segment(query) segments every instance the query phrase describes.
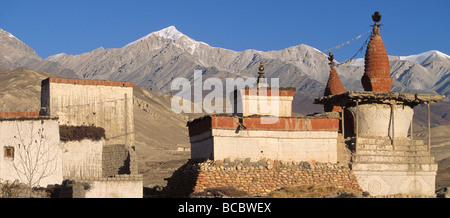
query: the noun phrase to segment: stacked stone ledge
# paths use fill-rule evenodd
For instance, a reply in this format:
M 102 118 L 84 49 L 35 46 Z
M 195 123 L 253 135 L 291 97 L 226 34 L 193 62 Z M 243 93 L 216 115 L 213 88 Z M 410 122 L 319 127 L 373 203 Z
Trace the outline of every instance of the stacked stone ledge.
M 29 198 L 30 196 L 30 187 L 27 185 L 17 180 L 13 181 L 7 180 L 6 181 L 0 182 L 0 198 Z M 50 198 L 50 190 L 49 192 L 46 188 L 38 187 L 33 187 L 31 196 L 34 198 Z
M 239 159 L 232 161 L 228 159 L 212 161 L 208 160 L 200 162 L 190 161 L 183 167 L 175 172 L 168 182 L 168 189 L 173 193 L 184 193 L 185 197 L 194 192 L 200 192 L 211 188 L 228 187 L 247 192 L 249 196 L 255 197 L 260 196 L 266 196 L 271 192 L 287 186 L 308 185 L 329 185 L 345 189 L 349 191 L 361 192 L 362 191 L 355 177 L 349 167 L 341 164 L 329 163 L 312 163 L 304 161 L 300 162 L 263 159 L 256 162 L 251 162 L 248 158 L 243 160 Z

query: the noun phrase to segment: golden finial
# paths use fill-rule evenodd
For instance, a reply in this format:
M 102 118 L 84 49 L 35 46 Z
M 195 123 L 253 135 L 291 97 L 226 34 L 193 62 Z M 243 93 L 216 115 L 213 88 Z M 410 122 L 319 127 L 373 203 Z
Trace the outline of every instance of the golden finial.
M 259 76 L 258 78 L 264 78 L 264 74 L 263 76 L 264 72 L 263 73 L 264 69 L 264 64 L 262 60 L 260 63 L 259 70 L 259 74 L 258 72 Z
M 258 84 L 260 83 L 260 79 L 264 79 L 265 78 L 264 75 L 264 65 L 263 61 L 260 62 L 259 71 L 258 73 L 259 75 L 257 79 L 257 84 Z
M 381 26 L 383 25 L 378 23 L 381 21 L 381 17 L 382 17 L 380 13 L 381 12 L 375 11 L 375 12 L 372 16 L 372 20 L 375 22 L 373 26 L 373 34 L 379 34 L 380 29 L 380 25 Z

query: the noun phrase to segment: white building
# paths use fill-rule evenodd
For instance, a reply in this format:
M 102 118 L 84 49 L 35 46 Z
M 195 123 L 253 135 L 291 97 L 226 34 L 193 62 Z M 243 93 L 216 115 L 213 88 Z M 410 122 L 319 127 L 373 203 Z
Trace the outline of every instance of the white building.
M 59 143 L 59 128 L 57 118 L 39 116 L 37 112 L 0 112 L 0 146 L 3 151 L 0 157 L 0 180 L 4 181 L 8 180 L 13 181 L 17 179 L 22 183 L 29 184 L 34 187 L 37 186 L 45 187 L 49 184 L 58 184 L 63 181 L 62 168 L 62 150 Z

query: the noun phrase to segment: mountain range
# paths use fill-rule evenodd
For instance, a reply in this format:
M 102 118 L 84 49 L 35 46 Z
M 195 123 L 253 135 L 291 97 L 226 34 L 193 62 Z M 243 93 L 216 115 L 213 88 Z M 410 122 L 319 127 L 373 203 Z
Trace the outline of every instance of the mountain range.
M 203 42 L 198 42 L 183 34 L 174 27 L 168 28 L 149 34 L 120 48 L 99 48 L 87 53 L 77 55 L 59 54 L 43 59 L 31 48 L 11 34 L 0 29 L 0 110 L 39 110 L 40 80 L 49 77 L 59 77 L 133 81 L 135 86 L 133 95 L 136 137 L 136 145 L 140 173 L 144 174 L 144 187 L 167 184 L 164 178 L 170 177 L 175 170 L 186 162 L 190 156 L 188 132 L 186 123 L 194 115 L 176 114 L 171 111 L 171 96 L 177 92 L 170 89 L 171 83 L 175 78 L 182 77 L 192 80 L 193 71 L 198 69 L 203 71 L 203 79 L 211 77 L 227 78 L 244 77 L 256 77 L 260 60 L 264 62 L 266 78 L 280 77 L 280 86 L 290 86 L 298 88 L 293 103 L 293 112 L 305 114 L 322 111 L 323 106 L 312 104 L 314 98 L 322 95 L 328 78 L 329 70 L 327 55 L 312 47 L 305 45 L 299 45 L 276 51 L 267 51 L 247 50 L 239 52 L 221 48 L 212 47 Z M 450 68 L 450 57 L 438 51 L 430 51 L 421 54 L 406 56 L 390 56 L 391 76 L 395 78 L 393 91 L 442 93 L 449 96 Z M 435 127 L 432 131 L 433 148 L 432 152 L 439 162 L 439 169 L 443 169 L 438 175 L 448 180 L 448 168 L 450 161 L 448 157 L 448 135 L 450 128 L 450 102 L 432 104 L 431 122 Z M 337 70 L 346 90 L 362 90 L 360 79 L 364 70 L 364 59 L 357 59 L 349 63 L 338 64 Z M 420 106 L 415 108 L 414 121 L 414 129 L 417 133 L 414 137 L 427 139 L 428 130 L 422 130 L 427 124 L 427 107 Z M 437 181 L 442 181 L 438 176 Z
M 211 77 L 226 78 L 243 78 L 256 77 L 260 61 L 264 61 L 265 73 L 266 78 L 279 78 L 280 86 L 296 87 L 300 102 L 306 98 L 311 99 L 322 95 L 329 75 L 329 69 L 327 55 L 315 48 L 304 44 L 294 46 L 281 50 L 265 52 L 251 49 L 243 51 L 236 51 L 211 46 L 206 43 L 195 40 L 177 30 L 173 25 L 169 27 L 149 34 L 120 48 L 106 48 L 101 47 L 86 53 L 75 55 L 61 53 L 43 59 L 37 55 L 34 50 L 8 32 L 0 29 L 0 69 L 13 69 L 21 67 L 71 78 L 107 80 L 132 81 L 136 86 L 141 86 L 152 91 L 167 94 L 176 94 L 180 90 L 171 90 L 171 82 L 176 78 L 182 77 L 192 81 L 194 70 L 203 70 L 203 80 Z M 391 76 L 395 78 L 392 91 L 397 92 L 422 93 L 439 93 L 450 97 L 450 56 L 436 50 L 408 56 L 390 56 Z M 363 59 L 358 59 L 342 64 L 338 63 L 337 70 L 346 90 L 363 90 L 360 80 L 364 70 Z M 321 107 L 314 107 L 310 110 L 316 110 Z

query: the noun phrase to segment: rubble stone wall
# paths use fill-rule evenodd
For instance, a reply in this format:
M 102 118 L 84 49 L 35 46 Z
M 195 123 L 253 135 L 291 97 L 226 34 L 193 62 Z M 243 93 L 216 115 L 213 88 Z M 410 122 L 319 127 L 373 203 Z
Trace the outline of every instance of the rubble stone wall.
M 1 181 L 0 184 L 0 198 L 28 198 L 30 197 L 30 190 L 29 186 L 16 180 L 14 182 L 7 180 L 2 183 Z M 31 196 L 33 198 L 50 198 L 50 192 L 46 191 L 48 190 L 44 188 L 33 188 L 31 191 L 32 191 Z
M 102 156 L 103 176 L 111 176 L 119 174 L 131 174 L 130 163 L 130 151 L 122 144 L 117 144 L 115 145 L 107 145 L 103 146 Z
M 168 191 L 171 193 L 178 193 L 186 197 L 193 192 L 205 190 L 209 188 L 226 187 L 232 187 L 246 192 L 252 196 L 265 196 L 270 192 L 288 186 L 322 184 L 330 185 L 355 191 L 362 191 L 353 173 L 348 166 L 338 164 L 324 163 L 297 162 L 277 161 L 263 159 L 257 162 L 252 162 L 248 159 L 231 161 L 229 159 L 213 161 L 209 160 L 199 163 L 189 162 L 174 172 L 173 176 L 168 180 Z

